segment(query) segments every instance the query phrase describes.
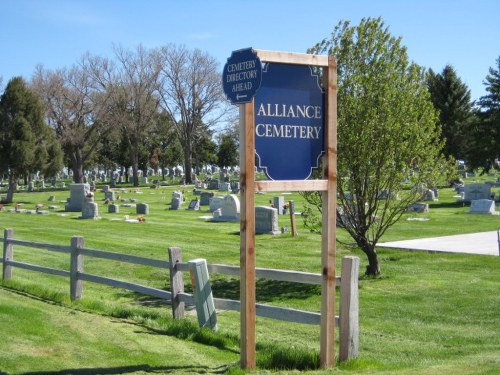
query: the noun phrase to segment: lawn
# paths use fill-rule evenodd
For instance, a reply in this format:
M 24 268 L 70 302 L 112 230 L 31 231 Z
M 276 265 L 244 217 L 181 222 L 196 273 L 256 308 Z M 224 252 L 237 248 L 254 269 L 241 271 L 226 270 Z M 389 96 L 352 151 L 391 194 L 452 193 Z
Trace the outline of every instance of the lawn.
M 16 337 L 0 342 L 0 370 L 9 373 L 79 369 L 107 369 L 88 373 L 117 373 L 110 370 L 123 368 L 125 372 L 237 372 L 239 316 L 236 312 L 218 312 L 219 332 L 212 335 L 171 321 L 169 307 L 131 292 L 85 282 L 83 302 L 69 302 L 69 283 L 64 279 L 14 268 L 13 282 L 3 284 L 0 295 L 0 329 L 6 337 Z M 498 314 L 500 281 L 499 258 L 494 257 L 379 249 L 382 271 L 380 278 L 360 278 L 360 354 L 358 359 L 337 366 L 338 371 L 347 373 L 412 374 L 492 374 L 500 372 L 500 319 Z M 184 260 L 202 257 L 210 263 L 239 265 L 239 223 L 214 223 L 199 218 L 208 214 L 205 207 L 200 211 L 178 210 L 168 210 L 173 189 L 185 189 L 189 199 L 194 198 L 191 189 L 176 186 L 157 189 L 126 187 L 119 194 L 123 200 L 136 199 L 151 206 L 145 223 L 128 223 L 123 219 L 137 216 L 133 208 L 120 207 L 120 214 L 108 214 L 101 193 L 96 194 L 101 220 L 81 220 L 78 213 L 65 213 L 61 202 L 70 195 L 67 191 L 27 193 L 16 193 L 15 201 L 32 210 L 39 203 L 61 205 L 46 215 L 36 215 L 0 212 L 0 229 L 12 228 L 17 239 L 68 245 L 72 235 L 85 237 L 85 247 L 162 259 L 168 259 L 167 249 L 171 246 L 181 247 Z M 456 202 L 452 189 L 447 188 L 440 191 L 439 201 L 431 203 L 429 214 L 407 214 L 384 237 L 383 242 L 440 235 L 496 230 L 500 228 L 500 217 L 466 214 L 467 208 Z M 259 369 L 265 372 L 284 365 L 301 368 L 293 352 L 318 354 L 320 328 L 257 318 L 257 352 Z M 298 219 L 299 236 L 293 237 L 288 233 L 276 236 L 260 235 L 256 238 L 257 266 L 320 273 L 320 236 L 307 231 Z M 258 302 L 316 311 L 320 310 L 320 287 L 258 280 L 257 285 Z M 85 271 L 168 289 L 168 275 L 161 270 L 95 259 L 85 259 Z M 16 260 L 65 269 L 69 269 L 69 256 L 15 246 Z M 233 278 L 213 277 L 212 289 L 216 297 L 239 298 L 239 281 Z M 343 231 L 338 229 L 337 272 L 341 256 L 359 255 L 362 271 L 367 260 Z M 276 193 L 256 194 L 256 205 L 267 205 Z M 303 210 L 303 203 L 298 193 L 284 196 L 295 201 L 297 212 Z M 127 331 L 123 343 L 115 340 L 114 326 Z M 96 334 L 83 321 L 87 316 L 96 318 Z M 141 340 L 143 336 L 154 337 L 150 351 Z M 48 343 L 41 352 L 34 349 L 38 338 Z M 406 221 L 409 216 L 427 217 L 429 221 Z M 280 215 L 280 226 L 290 226 L 288 217 Z M 138 323 L 143 330 L 157 333 L 147 336 L 138 331 Z M 172 353 L 179 356 L 178 363 L 167 358 Z M 36 334 L 30 334 L 33 325 L 40 327 Z M 59 322 L 61 330 L 51 327 L 52 322 Z M 59 350 L 68 353 L 67 358 L 58 356 Z M 47 202 L 50 195 L 56 196 L 55 203 Z M 195 322 L 195 317 L 188 315 L 188 323 Z M 76 342 L 66 338 L 81 336 Z M 78 360 L 79 349 L 82 353 L 83 361 Z M 194 351 L 197 355 L 182 354 Z M 310 373 L 329 372 L 317 370 Z

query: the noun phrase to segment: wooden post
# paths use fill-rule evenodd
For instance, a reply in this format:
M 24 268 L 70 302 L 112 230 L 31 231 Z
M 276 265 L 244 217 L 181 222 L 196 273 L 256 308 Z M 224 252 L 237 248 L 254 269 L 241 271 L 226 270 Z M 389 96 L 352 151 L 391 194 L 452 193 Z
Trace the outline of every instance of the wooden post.
M 177 263 L 182 263 L 182 256 L 181 249 L 176 247 L 171 247 L 168 249 L 169 253 L 170 277 L 172 309 L 173 317 L 175 319 L 180 319 L 184 317 L 185 307 L 184 302 L 179 300 L 179 293 L 184 293 L 184 283 L 183 276 L 182 272 L 177 269 Z
M 324 174 L 328 185 L 327 190 L 323 192 L 322 201 L 323 222 L 322 239 L 322 293 L 321 316 L 320 353 L 320 363 L 322 367 L 333 367 L 335 360 L 335 276 L 336 236 L 336 209 L 337 149 L 337 91 L 336 60 L 329 55 L 325 77 L 326 93 L 325 136 Z
M 255 280 L 255 185 L 255 150 L 254 127 L 254 99 L 249 103 L 240 105 L 240 195 L 242 200 L 240 207 L 240 296 L 241 303 L 240 320 L 240 364 L 242 369 L 254 369 L 256 365 L 255 352 L 256 339 L 255 332 L 256 315 Z
M 82 237 L 75 236 L 71 238 L 70 272 L 70 297 L 72 301 L 76 300 L 80 300 L 82 297 L 83 284 L 83 280 L 79 279 L 78 273 L 83 273 L 83 256 L 80 252 L 80 249 L 84 247 L 84 238 Z
M 207 263 L 205 259 L 195 259 L 188 262 L 189 266 L 190 274 L 193 280 L 193 286 L 194 294 L 193 292 L 197 314 L 198 322 L 200 327 L 207 327 L 217 331 L 217 323 L 216 312 L 212 293 L 209 278 Z
M 359 300 L 358 285 L 359 265 L 360 261 L 359 257 L 347 256 L 342 259 L 341 283 L 340 294 L 339 333 L 339 357 L 340 361 L 345 361 L 349 359 L 357 357 L 359 346 Z
M 292 236 L 297 236 L 298 234 L 297 230 L 296 225 L 295 208 L 294 201 L 289 201 L 290 223 L 291 221 L 291 232 Z
M 4 232 L 3 255 L 3 280 L 10 280 L 12 277 L 12 266 L 8 263 L 13 260 L 13 245 L 7 241 L 14 238 L 14 233 L 13 229 L 5 229 Z

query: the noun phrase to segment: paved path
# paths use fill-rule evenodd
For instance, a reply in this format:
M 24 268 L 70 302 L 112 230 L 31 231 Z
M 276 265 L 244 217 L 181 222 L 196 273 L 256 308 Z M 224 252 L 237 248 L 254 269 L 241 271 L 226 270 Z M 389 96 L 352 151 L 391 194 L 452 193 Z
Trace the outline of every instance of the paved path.
M 486 232 L 460 235 L 456 235 L 430 238 L 379 243 L 376 247 L 382 247 L 400 249 L 404 249 L 458 253 L 476 254 L 481 255 L 499 256 L 500 252 L 497 230 L 490 232 Z

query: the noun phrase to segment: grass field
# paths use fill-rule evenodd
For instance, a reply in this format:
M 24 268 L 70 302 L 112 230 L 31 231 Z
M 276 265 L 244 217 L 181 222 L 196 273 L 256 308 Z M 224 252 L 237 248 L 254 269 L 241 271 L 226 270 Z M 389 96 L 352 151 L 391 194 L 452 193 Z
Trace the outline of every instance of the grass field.
M 42 372 L 51 373 L 141 373 L 156 372 L 213 373 L 238 373 L 239 350 L 238 346 L 239 314 L 234 312 L 219 312 L 218 317 L 219 332 L 215 334 L 198 330 L 191 315 L 182 323 L 171 321 L 169 308 L 152 299 L 122 290 L 85 282 L 83 302 L 69 302 L 69 282 L 62 278 L 14 268 L 13 282 L 3 282 L 0 292 L 0 329 L 4 338 L 0 343 L 0 371 L 13 374 Z M 336 371 L 350 373 L 407 374 L 495 374 L 500 372 L 500 319 L 499 315 L 500 259 L 495 257 L 379 249 L 382 271 L 380 278 L 360 278 L 360 354 L 358 359 L 337 365 Z M 136 199 L 151 206 L 145 223 L 126 223 L 124 217 L 137 217 L 133 208 L 120 207 L 120 214 L 108 214 L 103 201 L 104 193 L 97 193 L 101 220 L 81 220 L 78 213 L 65 213 L 63 201 L 70 195 L 67 191 L 27 193 L 16 193 L 15 202 L 30 210 L 38 204 L 61 206 L 44 216 L 0 211 L 0 229 L 12 228 L 17 239 L 68 245 L 72 235 L 85 237 L 85 247 L 167 260 L 167 249 L 171 246 L 182 247 L 184 260 L 202 257 L 210 263 L 239 265 L 239 223 L 214 223 L 200 219 L 207 211 L 169 210 L 171 192 L 179 186 L 156 189 L 128 187 L 118 193 L 124 200 Z M 319 349 L 319 328 L 257 318 L 258 371 L 287 371 L 314 365 Z M 468 208 L 456 203 L 452 189 L 441 189 L 439 202 L 431 202 L 429 214 L 408 214 L 386 234 L 382 241 L 388 241 L 500 229 L 500 217 L 465 214 Z M 288 233 L 279 236 L 259 235 L 256 239 L 257 266 L 313 272 L 320 273 L 320 236 L 306 231 L 299 217 L 299 237 L 293 237 Z M 320 310 L 320 287 L 257 280 L 257 302 L 315 311 Z M 168 288 L 168 275 L 161 270 L 95 259 L 85 259 L 86 272 L 164 288 Z M 64 269 L 69 269 L 69 256 L 15 246 L 15 260 Z M 214 277 L 211 288 L 216 297 L 239 298 L 239 280 L 232 278 Z M 343 255 L 359 255 L 362 271 L 367 260 L 343 231 L 338 229 L 337 270 Z M 268 205 L 275 193 L 256 195 L 256 205 Z M 299 194 L 285 195 L 296 202 L 298 212 L 303 208 Z M 427 217 L 430 221 L 407 221 L 408 216 Z M 280 226 L 290 226 L 287 216 L 280 216 Z M 330 371 L 316 369 L 308 373 L 326 373 Z M 185 189 L 189 199 L 193 197 L 190 187 Z M 50 195 L 56 196 L 54 204 L 47 201 Z

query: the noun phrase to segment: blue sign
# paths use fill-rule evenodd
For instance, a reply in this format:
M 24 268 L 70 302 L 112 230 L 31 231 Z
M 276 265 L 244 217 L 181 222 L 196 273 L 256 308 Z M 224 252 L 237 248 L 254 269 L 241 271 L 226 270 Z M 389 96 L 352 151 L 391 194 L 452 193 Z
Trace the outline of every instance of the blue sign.
M 256 166 L 265 172 L 268 178 L 272 180 L 304 180 L 310 177 L 312 171 L 320 166 L 321 157 L 324 152 L 324 92 L 320 84 L 320 77 L 315 74 L 310 66 L 300 65 L 274 64 L 267 63 L 263 71 L 261 86 L 255 98 L 255 138 Z
M 224 67 L 222 79 L 223 83 L 223 89 L 228 99 L 234 104 L 238 104 L 250 102 L 259 88 L 261 83 L 262 73 L 262 65 L 260 60 L 252 48 L 233 51 Z

